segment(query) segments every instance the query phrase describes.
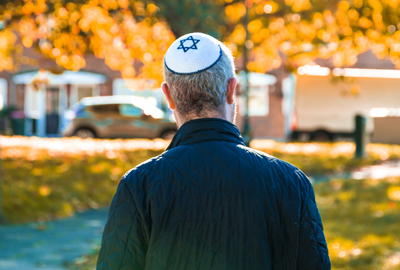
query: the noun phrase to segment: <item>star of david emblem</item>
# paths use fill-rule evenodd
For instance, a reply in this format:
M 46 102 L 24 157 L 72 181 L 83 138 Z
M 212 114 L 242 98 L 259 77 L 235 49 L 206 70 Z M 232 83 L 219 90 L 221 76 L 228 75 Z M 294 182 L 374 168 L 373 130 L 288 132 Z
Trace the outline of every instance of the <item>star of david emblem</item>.
M 190 35 L 187 39 L 183 40 L 180 41 L 180 46 L 176 49 L 180 50 L 178 49 L 184 49 L 182 50 L 186 53 L 189 49 L 193 49 L 197 50 L 197 48 L 196 44 L 199 43 L 200 40 L 199 39 L 195 39 L 191 36 Z M 187 46 L 185 47 L 184 43 L 186 43 L 184 42 L 188 41 L 192 43 L 190 46 Z

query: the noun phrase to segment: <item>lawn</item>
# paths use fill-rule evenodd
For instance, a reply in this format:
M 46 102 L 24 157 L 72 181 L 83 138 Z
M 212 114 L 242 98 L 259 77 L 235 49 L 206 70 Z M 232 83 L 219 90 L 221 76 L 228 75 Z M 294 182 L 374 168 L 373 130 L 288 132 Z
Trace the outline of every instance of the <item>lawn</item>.
M 400 228 L 399 224 L 400 216 L 400 177 L 381 180 L 352 180 L 334 179 L 328 182 L 320 183 L 314 185 L 317 201 L 323 222 L 333 269 L 339 270 L 381 270 L 400 269 Z M 91 254 L 79 258 L 76 262 L 69 265 L 70 270 L 89 270 L 94 269 L 99 249 L 95 249 Z
M 0 137 L 0 155 L 2 160 L 1 177 L 1 192 L 3 223 L 14 224 L 36 221 L 43 221 L 72 215 L 76 212 L 109 205 L 122 175 L 131 168 L 144 161 L 161 153 L 168 145 L 168 141 L 130 140 L 106 140 L 67 138 L 57 139 L 47 139 L 19 137 Z M 314 189 L 326 232 L 333 269 L 400 269 L 400 225 L 400 177 L 381 180 L 355 180 L 333 179 L 328 182 L 314 184 Z M 375 164 L 388 160 L 400 159 L 400 146 L 369 144 L 366 149 L 369 155 L 364 159 L 354 159 L 354 143 L 278 143 L 271 141 L 252 141 L 253 147 L 294 164 L 310 176 L 327 175 L 334 178 L 359 166 Z M 68 265 L 71 269 L 94 269 L 98 249 L 94 249 L 92 253 Z
M 3 218 L 2 222 L 10 224 L 26 223 L 32 221 L 44 221 L 73 215 L 77 211 L 83 211 L 88 209 L 109 206 L 118 184 L 123 174 L 136 165 L 148 159 L 161 153 L 165 146 L 165 142 L 142 140 L 131 141 L 117 140 L 111 142 L 102 140 L 61 139 L 17 138 L 2 137 L 1 142 L 1 157 L 2 161 L 1 184 L 1 210 Z
M 328 182 L 314 185 L 317 202 L 323 222 L 333 269 L 358 269 L 362 270 L 377 269 L 400 269 L 400 228 L 399 224 L 400 216 L 400 177 L 381 180 L 338 180 L 334 179 Z
M 119 181 L 124 173 L 138 164 L 161 153 L 168 145 L 168 141 L 158 140 L 111 140 L 64 138 L 45 139 L 32 137 L 7 137 L 1 136 L 0 140 L 2 168 L 1 189 L 1 202 L 2 222 L 15 224 L 33 221 L 43 221 L 72 215 L 77 211 L 109 205 Z M 400 159 L 400 146 L 376 145 L 372 144 L 367 146 L 368 156 L 363 159 L 354 159 L 354 143 L 279 143 L 264 140 L 251 142 L 253 147 L 294 164 L 309 175 L 325 175 L 332 176 L 345 173 L 359 166 L 375 164 L 388 159 Z

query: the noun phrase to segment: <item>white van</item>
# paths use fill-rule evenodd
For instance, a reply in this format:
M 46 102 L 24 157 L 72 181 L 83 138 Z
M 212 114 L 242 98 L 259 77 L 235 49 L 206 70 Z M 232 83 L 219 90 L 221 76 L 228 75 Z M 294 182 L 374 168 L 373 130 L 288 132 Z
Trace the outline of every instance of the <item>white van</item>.
M 295 100 L 296 119 L 292 133 L 292 138 L 296 140 L 308 141 L 309 140 L 319 141 L 336 140 L 340 138 L 350 138 L 354 132 L 355 122 L 355 116 L 359 114 L 368 117 L 369 111 L 373 108 L 400 108 L 400 70 L 346 69 L 334 69 L 331 73 L 330 69 L 317 66 L 306 66 L 298 69 Z M 371 134 L 373 131 L 373 121 L 367 119 L 367 132 Z

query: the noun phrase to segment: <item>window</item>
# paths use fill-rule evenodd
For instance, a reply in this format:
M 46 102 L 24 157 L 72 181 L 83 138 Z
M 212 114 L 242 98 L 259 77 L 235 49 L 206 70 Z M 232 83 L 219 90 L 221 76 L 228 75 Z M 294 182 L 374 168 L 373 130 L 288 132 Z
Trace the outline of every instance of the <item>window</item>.
M 268 115 L 269 111 L 269 96 L 268 87 L 267 85 L 265 86 L 258 86 L 249 88 L 249 92 L 248 96 L 249 100 L 248 104 L 249 106 L 249 111 L 248 109 L 249 116 L 264 116 Z M 246 99 L 242 96 L 238 96 L 238 102 L 239 112 L 241 115 L 245 115 L 246 104 L 245 103 Z
M 0 110 L 7 106 L 7 81 L 5 79 L 1 78 L 0 79 Z
M 251 87 L 249 93 L 249 115 L 252 116 L 264 116 L 268 114 L 269 113 L 268 86 L 259 86 L 257 87 Z
M 121 115 L 127 116 L 140 117 L 144 114 L 143 113 L 142 109 L 139 108 L 134 106 L 131 104 L 121 104 L 120 107 L 120 111 Z
M 119 114 L 118 104 L 107 104 L 103 105 L 96 105 L 88 107 L 88 110 L 92 112 L 99 113 L 110 114 L 112 113 Z
M 57 114 L 59 113 L 60 93 L 59 87 L 48 87 L 46 90 L 46 114 Z

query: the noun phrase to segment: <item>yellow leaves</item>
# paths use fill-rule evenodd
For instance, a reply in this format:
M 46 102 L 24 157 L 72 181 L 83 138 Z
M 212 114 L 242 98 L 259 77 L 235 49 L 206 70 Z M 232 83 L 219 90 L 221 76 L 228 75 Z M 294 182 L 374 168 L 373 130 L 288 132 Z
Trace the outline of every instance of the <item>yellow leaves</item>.
M 316 34 L 315 28 L 313 27 L 312 26 L 312 25 L 305 23 L 304 24 L 303 22 L 298 24 L 298 29 L 299 33 L 298 33 L 300 37 L 303 42 L 308 42 L 313 40 Z
M 46 185 L 41 185 L 39 188 L 39 193 L 40 195 L 45 197 L 50 195 L 51 193 L 51 189 Z
M 349 191 L 344 191 L 339 193 L 338 195 L 338 199 L 341 201 L 345 201 L 345 202 L 350 200 L 356 197 L 354 196 L 356 195 L 354 190 L 347 190 Z
M 235 43 L 238 44 L 244 44 L 246 36 L 246 32 L 243 26 L 244 25 L 237 25 L 235 28 L 235 29 L 232 34 L 232 38 Z
M 147 12 L 152 15 L 156 13 L 158 11 L 158 7 L 153 3 L 149 3 L 147 6 Z
M 389 198 L 393 200 L 400 201 L 400 186 L 393 186 L 389 188 L 387 192 Z
M 245 1 L 219 0 L 214 4 L 224 12 L 226 24 L 214 25 L 236 56 L 240 55 L 239 51 L 245 43 L 250 50 L 250 59 L 249 68 L 254 71 L 261 71 L 281 65 L 278 49 L 287 55 L 286 59 L 294 66 L 312 61 L 315 57 L 332 58 L 335 66 L 354 64 L 358 54 L 370 48 L 380 57 L 390 54 L 394 62 L 400 66 L 400 40 L 396 31 L 399 26 L 397 13 L 386 10 L 398 10 L 400 3 L 396 0 L 339 0 L 325 9 L 319 5 L 312 6 L 310 0 L 259 0 L 247 1 L 249 9 L 249 36 L 246 43 L 246 32 L 243 26 L 243 18 L 246 12 Z M 162 77 L 160 72 L 165 51 L 175 38 L 166 23 L 162 22 L 155 16 L 159 9 L 157 3 L 132 0 L 91 0 L 82 2 L 55 1 L 52 13 L 46 13 L 49 2 L 45 0 L 25 0 L 22 4 L 8 3 L 3 17 L 25 14 L 17 25 L 24 47 L 38 46 L 43 54 L 56 60 L 58 64 L 67 69 L 78 70 L 85 65 L 83 57 L 90 49 L 95 56 L 103 59 L 112 69 L 121 71 L 124 77 L 153 77 L 160 82 Z M 139 73 L 132 67 L 136 60 L 144 64 Z M 189 25 L 196 25 L 198 21 L 197 15 L 187 20 Z M 13 60 L 7 59 L 9 67 Z M 1 61 L 6 66 L 4 56 Z M 211 21 L 211 16 L 204 22 Z M 388 40 L 391 34 L 393 41 Z M 389 20 L 393 25 L 387 25 Z
M 129 6 L 129 1 L 127 0 L 118 0 L 118 5 L 123 9 L 127 9 Z
M 252 21 L 251 21 L 248 26 L 249 32 L 251 33 L 255 33 L 259 31 L 260 31 L 263 26 L 262 22 L 260 21 L 262 20 L 257 19 Z
M 370 30 L 367 30 L 366 35 L 370 40 L 377 40 L 381 37 L 381 33 L 378 31 L 372 29 L 368 29 Z
M 259 5 L 260 9 L 260 11 L 262 11 L 267 14 L 272 14 L 276 12 L 279 8 L 279 5 L 276 3 L 272 1 L 265 1 L 267 2 L 263 2 L 262 1 L 263 5 Z M 260 14 L 263 12 L 258 12 L 256 13 Z
M 296 13 L 302 11 L 307 10 L 311 8 L 311 4 L 310 4 L 309 0 L 285 0 L 286 5 L 291 6 L 293 11 L 294 12 Z
M 382 1 L 376 0 L 368 0 L 368 3 L 372 8 L 375 12 L 381 14 L 382 12 Z
M 56 14 L 61 18 L 66 18 L 68 14 L 67 10 L 65 9 L 67 8 L 62 7 L 58 9 L 58 13 Z
M 0 31 L 0 71 L 6 70 L 11 71 L 13 68 L 14 61 L 11 53 L 14 48 L 14 45 L 16 41 L 16 35 L 9 29 L 5 29 Z
M 225 14 L 228 22 L 233 23 L 237 22 L 244 16 L 246 12 L 246 8 L 244 4 L 240 2 L 238 3 L 226 6 L 225 10 Z
M 342 30 L 343 35 L 347 36 L 351 36 L 353 33 L 352 28 L 348 26 L 346 27 L 344 27 L 340 30 Z
M 32 175 L 39 176 L 41 176 L 43 171 L 41 168 L 36 167 L 36 169 L 35 167 L 32 171 Z
M 114 10 L 118 8 L 118 2 L 115 0 L 108 0 L 106 1 L 102 1 L 101 4 L 102 8 L 106 10 Z
M 22 11 L 24 15 L 28 16 L 32 13 L 34 6 L 34 4 L 33 3 L 29 1 L 30 2 L 28 2 L 22 7 Z
M 90 28 L 92 28 L 96 29 L 96 24 L 104 25 L 108 21 L 113 20 L 108 16 L 108 12 L 100 7 L 91 5 L 83 5 L 81 9 L 82 16 L 79 22 L 79 26 L 81 27 L 82 31 L 87 32 L 90 30 L 94 30 Z
M 348 41 L 342 45 L 333 55 L 333 63 L 335 67 L 339 67 L 349 65 L 354 65 L 357 61 L 357 57 L 358 53 L 356 49 L 352 49 L 352 44 L 350 40 L 346 40 Z
M 344 238 L 340 237 L 341 238 L 336 238 L 331 240 L 328 247 L 330 257 L 336 257 L 343 258 L 349 255 L 350 255 L 350 251 L 354 248 L 354 242 L 349 239 Z
M 372 17 L 374 22 L 377 23 L 381 23 L 382 21 L 382 14 L 378 13 L 379 12 L 374 12 L 374 13 Z
M 247 66 L 249 70 L 264 73 L 268 70 L 276 68 L 281 64 L 281 60 L 278 53 L 278 44 L 274 43 L 278 40 L 272 39 L 267 39 L 262 42 L 260 46 L 254 48 L 253 53 L 253 60 L 249 62 Z
M 355 8 L 356 7 L 357 8 L 361 8 L 363 4 L 363 0 L 353 0 Z
M 63 206 L 60 212 L 61 215 L 64 216 L 70 216 L 74 214 L 74 209 L 70 203 L 63 203 Z
M 349 10 L 350 6 L 350 5 L 349 1 L 340 1 L 338 4 L 338 10 L 343 11 L 341 12 L 345 12 Z
M 347 13 L 348 16 L 350 20 L 355 21 L 357 21 L 359 17 L 359 15 L 358 11 L 354 9 L 350 9 Z
M 114 70 L 120 70 L 123 77 L 130 78 L 136 75 L 133 66 L 134 58 L 142 61 L 145 66 L 142 68 L 143 76 L 155 76 L 154 79 L 161 81 L 161 74 L 160 70 L 164 53 L 174 39 L 173 35 L 164 23 L 155 22 L 148 17 L 137 23 L 130 12 L 125 12 L 122 21 L 118 21 L 110 16 L 106 9 L 93 5 L 86 5 L 81 8 L 82 16 L 78 24 L 82 30 L 90 34 L 90 41 L 91 49 L 97 57 L 104 58 L 107 65 Z M 146 7 L 140 2 L 135 2 L 134 7 L 137 15 L 142 15 L 151 16 L 158 11 L 158 7 L 154 3 L 149 3 Z M 125 5 L 123 1 L 118 1 L 119 5 Z M 158 73 L 153 71 L 158 69 Z
M 253 34 L 251 38 L 252 41 L 257 44 L 262 42 L 266 39 L 268 38 L 269 34 L 269 30 L 264 28 L 259 31 Z
M 22 38 L 22 44 L 26 47 L 28 48 L 32 46 L 33 42 L 32 38 L 28 36 L 26 36 Z

